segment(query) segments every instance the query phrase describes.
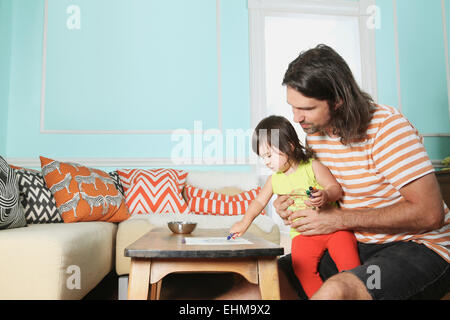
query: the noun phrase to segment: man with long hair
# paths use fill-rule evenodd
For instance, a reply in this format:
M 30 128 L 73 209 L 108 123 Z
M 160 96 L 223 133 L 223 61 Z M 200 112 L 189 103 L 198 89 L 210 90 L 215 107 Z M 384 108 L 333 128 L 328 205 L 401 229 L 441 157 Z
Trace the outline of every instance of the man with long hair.
M 327 279 L 312 299 L 439 299 L 448 292 L 450 284 L 450 258 L 449 254 L 450 232 L 450 213 L 442 198 L 432 165 L 424 148 L 421 136 L 408 120 L 394 108 L 376 104 L 370 96 L 359 88 L 348 65 L 340 55 L 327 45 L 321 45 L 300 54 L 288 67 L 283 82 L 287 89 L 287 100 L 292 109 L 295 122 L 299 123 L 307 134 L 307 144 L 323 164 L 329 168 L 344 190 L 344 195 L 339 202 L 340 208 L 331 207 L 318 210 L 287 211 L 292 202 L 287 196 L 280 196 L 273 202 L 277 212 L 284 221 L 305 236 L 332 233 L 341 230 L 353 230 L 357 239 L 361 265 L 354 269 L 339 273 L 327 254 L 322 258 L 319 270 L 321 277 Z M 291 270 L 290 255 L 280 259 L 281 277 L 295 287 L 300 296 L 304 297 L 300 284 Z

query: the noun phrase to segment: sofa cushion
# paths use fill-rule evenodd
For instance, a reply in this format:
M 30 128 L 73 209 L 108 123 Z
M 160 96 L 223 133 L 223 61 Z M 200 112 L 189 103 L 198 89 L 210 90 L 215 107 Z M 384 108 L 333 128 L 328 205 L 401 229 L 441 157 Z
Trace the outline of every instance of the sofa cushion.
M 154 169 L 150 170 L 140 169 L 133 169 L 127 170 L 123 169 L 118 171 L 126 196 L 126 202 L 129 209 L 132 214 L 154 213 L 171 213 L 176 212 L 185 213 L 189 212 L 188 206 L 183 198 L 181 193 L 185 183 L 188 173 L 182 170 L 168 169 Z
M 81 299 L 101 281 L 113 268 L 115 243 L 117 227 L 114 223 L 98 222 L 83 222 L 77 223 L 31 224 L 24 228 L 0 231 L 0 300 L 7 299 Z M 79 284 L 77 278 L 79 274 Z
M 159 214 L 134 215 L 129 219 L 119 224 L 117 233 L 116 252 L 116 271 L 118 275 L 128 274 L 131 262 L 130 258 L 124 256 L 124 249 L 152 229 L 161 227 L 166 228 L 170 232 L 166 224 L 171 221 L 189 221 L 197 223 L 197 228 L 206 229 L 228 229 L 236 222 L 240 220 L 243 216 L 209 216 L 189 214 L 172 213 L 163 215 Z M 278 226 L 274 223 L 272 219 L 266 216 L 259 215 L 254 221 L 247 232 L 263 238 L 276 244 L 280 244 L 280 234 Z
M 237 188 L 241 190 L 248 190 L 259 187 L 264 181 L 259 182 L 259 177 L 253 172 L 220 171 L 197 171 L 189 171 L 189 175 L 188 175 L 186 180 L 186 184 L 204 189 L 211 190 L 216 190 L 224 188 Z
M 8 164 L 5 159 L 0 156 L 0 229 L 9 229 L 21 227 L 25 227 L 27 225 L 23 210 L 19 202 L 20 196 L 18 185 L 18 180 L 14 170 Z
M 195 214 L 218 215 L 243 215 L 253 200 L 254 201 L 261 190 L 260 187 L 246 191 L 233 195 L 228 195 L 191 186 L 192 185 L 187 185 L 185 189 L 190 211 Z M 262 214 L 264 214 L 263 210 Z
M 18 179 L 20 194 L 20 202 L 23 208 L 27 223 L 33 224 L 44 223 L 58 223 L 63 222 L 58 210 L 54 197 L 46 185 L 43 177 L 41 173 L 36 171 L 30 171 L 25 169 L 16 170 L 16 172 Z
M 47 186 L 52 193 L 64 222 L 96 221 L 119 222 L 127 219 L 130 215 L 123 196 L 117 189 L 113 180 L 106 172 L 74 163 L 67 163 L 54 160 L 43 157 L 40 157 L 42 170 L 43 175 Z

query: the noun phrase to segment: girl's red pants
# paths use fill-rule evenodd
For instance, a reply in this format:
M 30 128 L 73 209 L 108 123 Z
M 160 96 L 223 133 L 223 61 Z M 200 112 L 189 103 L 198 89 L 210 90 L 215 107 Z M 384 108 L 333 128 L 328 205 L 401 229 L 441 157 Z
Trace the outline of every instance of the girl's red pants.
M 292 239 L 292 245 L 291 252 L 293 268 L 295 273 L 308 297 L 311 297 L 321 286 L 323 282 L 318 271 L 318 264 L 326 249 L 327 249 L 331 257 L 338 268 L 339 272 L 352 269 L 360 265 L 356 239 L 353 233 L 348 231 L 339 231 L 332 234 L 325 235 L 309 236 L 298 235 Z

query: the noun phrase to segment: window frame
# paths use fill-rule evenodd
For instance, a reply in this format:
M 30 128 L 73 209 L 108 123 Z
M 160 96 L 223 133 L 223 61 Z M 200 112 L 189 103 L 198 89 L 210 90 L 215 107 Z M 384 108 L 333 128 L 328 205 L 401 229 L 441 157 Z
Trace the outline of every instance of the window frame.
M 371 8 L 375 7 L 375 0 L 345 1 L 339 0 L 248 0 L 249 18 L 250 78 L 251 127 L 255 128 L 259 121 L 267 115 L 267 108 L 265 62 L 265 18 L 269 16 L 284 17 L 292 17 L 292 14 L 304 14 L 346 16 L 359 17 L 359 34 L 360 40 L 362 89 L 372 95 L 375 102 L 378 97 L 376 67 L 376 59 L 375 28 L 370 28 L 367 21 L 373 17 Z M 269 174 L 262 163 L 257 162 L 255 169 L 261 183 L 266 180 Z M 268 216 L 275 218 L 276 223 L 280 225 L 283 233 L 287 232 L 287 228 L 281 225 L 281 219 L 273 213 L 272 205 L 273 197 L 267 207 Z
M 289 17 L 294 13 L 322 15 L 353 16 L 359 18 L 359 26 L 361 58 L 362 89 L 371 94 L 375 101 L 377 101 L 377 87 L 376 64 L 375 39 L 375 29 L 367 27 L 367 20 L 372 17 L 368 12 L 368 8 L 375 5 L 375 0 L 360 0 L 359 2 L 334 0 L 248 0 L 249 18 L 250 62 L 250 92 L 251 114 L 251 125 L 253 129 L 266 114 L 267 109 L 266 102 L 266 97 L 265 54 L 265 17 L 270 16 L 274 16 L 278 17 L 283 16 Z

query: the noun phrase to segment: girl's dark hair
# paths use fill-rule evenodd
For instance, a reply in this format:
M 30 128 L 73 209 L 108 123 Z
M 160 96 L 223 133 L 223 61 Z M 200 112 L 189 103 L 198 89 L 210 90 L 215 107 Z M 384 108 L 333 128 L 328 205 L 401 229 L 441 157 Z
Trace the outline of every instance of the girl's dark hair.
M 300 54 L 294 61 L 290 63 L 283 80 L 283 85 L 286 85 L 296 90 L 306 97 L 312 98 L 323 101 L 327 101 L 330 111 L 332 133 L 340 137 L 342 143 L 347 145 L 352 142 L 363 141 L 366 137 L 366 132 L 372 117 L 374 106 L 374 102 L 370 95 L 362 91 L 357 84 L 349 67 L 343 58 L 331 48 L 322 44 L 314 48 Z M 334 107 L 340 105 L 337 109 Z
M 308 161 L 315 155 L 311 149 L 303 147 L 293 126 L 285 117 L 272 115 L 262 120 L 257 126 L 254 131 L 252 139 L 252 147 L 254 152 L 260 156 L 259 147 L 261 142 L 266 143 L 270 147 L 274 146 L 287 156 L 289 160 L 298 163 L 303 163 Z

